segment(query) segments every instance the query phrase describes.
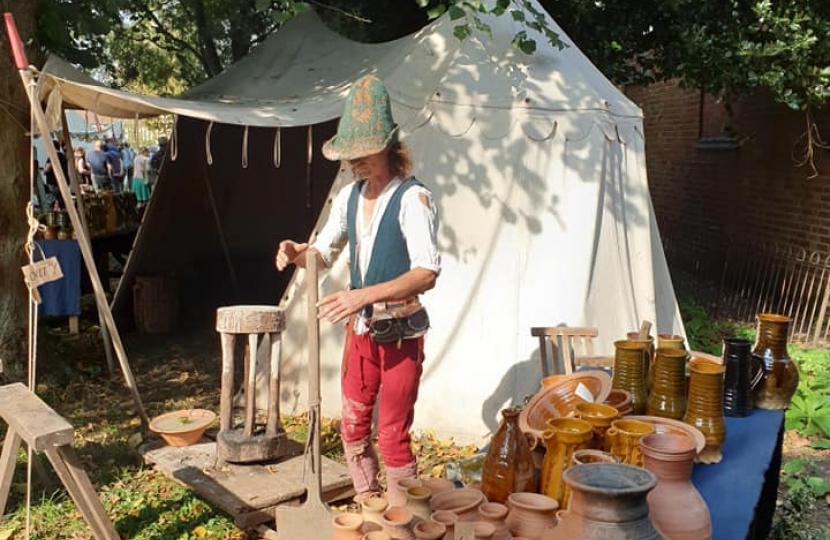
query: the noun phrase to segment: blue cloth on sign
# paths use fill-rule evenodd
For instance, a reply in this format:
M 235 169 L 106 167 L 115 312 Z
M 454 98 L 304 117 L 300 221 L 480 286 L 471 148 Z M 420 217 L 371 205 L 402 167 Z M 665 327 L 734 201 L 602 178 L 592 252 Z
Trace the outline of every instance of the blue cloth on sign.
M 37 287 L 43 301 L 38 308 L 41 315 L 54 316 L 71 316 L 80 314 L 81 255 L 77 240 L 69 240 L 36 240 L 46 257 L 57 257 L 64 277 Z M 40 260 L 40 251 L 35 248 L 34 260 Z
M 784 416 L 784 411 L 756 410 L 744 418 L 726 417 L 727 434 L 723 450 L 723 460 L 717 464 L 696 464 L 693 469 L 692 480 L 706 502 L 710 513 L 712 525 L 712 540 L 742 540 L 746 537 L 755 516 L 756 505 L 759 504 L 767 470 L 773 460 Z

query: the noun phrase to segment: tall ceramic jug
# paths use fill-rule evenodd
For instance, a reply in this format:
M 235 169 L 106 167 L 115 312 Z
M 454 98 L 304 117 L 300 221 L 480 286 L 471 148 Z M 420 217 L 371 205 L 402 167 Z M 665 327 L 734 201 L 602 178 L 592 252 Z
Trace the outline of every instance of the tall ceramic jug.
M 567 503 L 565 496 L 565 485 L 562 479 L 562 474 L 572 463 L 572 455 L 575 450 L 587 448 L 593 439 L 593 426 L 585 420 L 573 418 L 555 418 L 548 421 L 548 427 L 543 433 L 543 440 L 546 448 L 541 475 L 541 493 L 557 501 L 559 508 L 565 508 Z
M 798 385 L 799 373 L 796 364 L 789 357 L 787 350 L 787 338 L 791 319 L 783 315 L 763 313 L 757 315 L 758 325 L 757 338 L 753 354 L 763 362 L 765 373 L 764 379 L 757 387 L 755 393 L 755 406 L 761 409 L 787 409 Z
M 751 342 L 745 339 L 735 338 L 728 338 L 723 340 L 723 357 L 725 369 L 724 394 L 724 416 L 743 417 L 749 415 L 754 407 L 753 392 L 764 377 L 764 367 L 761 359 L 751 354 Z
M 646 370 L 650 362 L 651 356 L 647 342 L 628 340 L 620 340 L 615 342 L 615 355 L 612 388 L 628 391 L 631 395 L 631 403 L 632 413 L 636 415 L 644 415 L 647 398 L 646 377 Z
M 696 459 L 703 463 L 719 463 L 723 457 L 721 452 L 726 436 L 726 426 L 723 409 L 724 366 L 706 361 L 694 360 L 690 361 L 690 382 L 687 409 L 683 421 L 699 429 L 705 435 L 705 446 Z
M 518 425 L 519 409 L 515 408 L 502 409 L 502 423 L 491 439 L 489 447 L 482 464 L 482 473 L 481 490 L 489 501 L 504 503 L 509 495 L 514 492 L 535 491 L 535 468 L 533 458 L 527 438 Z
M 686 364 L 687 352 L 682 349 L 669 349 L 657 348 L 655 360 L 652 366 L 653 380 L 646 406 L 646 415 L 665 417 L 681 421 L 686 411 Z

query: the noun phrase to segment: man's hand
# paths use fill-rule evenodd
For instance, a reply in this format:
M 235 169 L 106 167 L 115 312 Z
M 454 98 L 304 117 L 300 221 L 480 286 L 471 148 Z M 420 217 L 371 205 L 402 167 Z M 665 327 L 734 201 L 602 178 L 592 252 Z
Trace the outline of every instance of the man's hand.
M 277 270 L 281 271 L 285 269 L 288 265 L 297 263 L 301 260 L 300 256 L 308 249 L 308 243 L 299 243 L 289 240 L 285 240 L 280 242 L 278 252 L 275 259 L 275 263 Z
M 325 319 L 333 323 L 337 323 L 363 308 L 366 304 L 365 297 L 365 291 L 362 289 L 353 289 L 340 291 L 327 296 L 320 300 L 317 304 L 319 309 L 318 314 L 318 319 Z

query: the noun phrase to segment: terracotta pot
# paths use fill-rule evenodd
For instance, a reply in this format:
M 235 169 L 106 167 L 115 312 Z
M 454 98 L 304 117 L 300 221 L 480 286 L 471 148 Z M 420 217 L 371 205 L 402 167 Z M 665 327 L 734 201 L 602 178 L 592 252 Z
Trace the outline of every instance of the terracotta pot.
M 753 356 L 751 351 L 752 345 L 749 340 L 734 338 L 723 339 L 723 364 L 725 368 L 724 393 L 724 416 L 739 417 L 744 417 L 749 415 L 754 407 L 753 393 L 764 378 L 765 372 L 764 363 L 760 357 Z
M 445 478 L 426 477 L 421 479 L 422 485 L 429 488 L 433 495 L 454 489 L 456 488 L 455 484 L 451 481 Z
M 647 343 L 630 340 L 615 341 L 615 358 L 612 384 L 613 388 L 627 391 L 631 396 L 631 405 L 633 414 L 644 414 L 647 397 L 646 378 L 647 370 L 651 360 L 651 356 Z
M 415 525 L 413 532 L 417 540 L 436 540 L 443 539 L 447 530 L 446 526 L 442 523 L 430 520 L 422 521 Z
M 431 490 L 424 486 L 414 486 L 406 489 L 406 503 L 405 507 L 417 518 L 423 520 L 428 520 L 431 513 L 429 502 L 432 496 Z
M 593 435 L 591 445 L 594 448 L 601 449 L 605 447 L 605 433 L 613 421 L 619 417 L 619 411 L 615 408 L 609 405 L 594 403 L 578 403 L 575 408 L 575 417 L 587 422 L 592 425 Z
M 691 361 L 690 366 L 690 382 L 687 411 L 682 421 L 695 427 L 704 434 L 706 441 L 704 449 L 699 453 L 697 460 L 702 463 L 719 463 L 723 457 L 721 451 L 726 435 L 726 427 L 723 409 L 724 366 L 707 362 Z
M 362 516 L 356 513 L 345 513 L 336 515 L 332 519 L 333 529 L 330 540 L 362 540 L 363 534 L 362 530 L 364 522 Z
M 495 526 L 489 523 L 479 521 L 474 523 L 474 540 L 492 540 L 495 533 Z
M 478 509 L 479 521 L 491 524 L 495 528 L 493 536 L 493 540 L 511 540 L 512 536 L 507 526 L 506 519 L 509 510 L 507 506 L 503 504 L 494 502 L 488 502 L 481 505 Z
M 658 348 L 652 368 L 654 374 L 650 393 L 647 400 L 646 411 L 647 415 L 676 419 L 681 420 L 685 414 L 686 408 L 686 373 L 687 352 L 682 349 L 672 349 Z
M 764 379 L 758 386 L 755 393 L 755 407 L 762 409 L 785 409 L 789 407 L 790 401 L 797 388 L 799 379 L 799 372 L 797 366 L 787 353 L 787 339 L 791 318 L 782 315 L 763 313 L 757 315 L 758 323 L 757 340 L 752 354 L 757 357 L 763 362 L 765 373 Z
M 476 519 L 478 506 L 487 501 L 483 493 L 478 489 L 466 487 L 453 490 L 434 495 L 430 501 L 430 507 L 433 512 L 437 510 L 448 510 L 456 514 L 459 520 L 470 521 Z
M 392 540 L 392 536 L 391 538 L 386 532 L 378 530 L 380 531 L 372 531 L 367 533 L 363 536 L 362 540 Z
M 612 406 L 619 411 L 619 416 L 621 417 L 632 413 L 631 404 L 631 396 L 629 392 L 619 389 L 612 389 L 604 402 L 604 404 Z
M 398 484 L 403 491 L 411 487 L 415 487 L 422 486 L 422 480 L 419 478 L 404 478 L 399 480 L 398 479 Z
M 606 451 L 615 456 L 620 462 L 636 466 L 642 466 L 642 455 L 639 448 L 639 441 L 641 437 L 655 432 L 655 426 L 647 422 L 636 420 L 623 419 L 614 420 L 610 429 L 606 433 Z
M 200 440 L 205 430 L 216 419 L 216 414 L 210 410 L 200 409 L 186 409 L 163 414 L 152 419 L 149 425 L 150 430 L 160 434 L 167 444 L 175 447 L 188 446 L 194 444 Z
M 446 527 L 446 532 L 444 536 L 444 540 L 455 540 L 454 528 L 455 524 L 458 520 L 458 516 L 453 512 L 446 510 L 439 510 L 433 512 L 431 515 L 431 520 L 442 524 Z
M 582 449 L 574 451 L 572 458 L 572 465 L 578 465 L 594 463 L 618 463 L 619 461 L 615 456 L 605 451 L 594 449 Z
M 507 504 L 509 511 L 506 522 L 511 533 L 515 536 L 524 536 L 532 540 L 537 540 L 541 537 L 543 532 L 556 526 L 556 512 L 559 504 L 553 499 L 544 495 L 533 493 L 514 493 L 509 496 Z
M 361 514 L 365 523 L 374 523 L 378 525 L 382 525 L 382 513 L 388 509 L 388 500 L 382 496 L 377 497 L 371 497 L 361 502 Z
M 562 480 L 562 472 L 572 464 L 572 454 L 576 450 L 588 447 L 593 437 L 592 425 L 584 420 L 572 418 L 556 418 L 548 421 L 548 428 L 543 433 L 543 440 L 546 448 L 541 477 L 541 493 L 555 500 L 560 508 L 564 508 L 566 504 L 565 495 L 565 486 Z
M 482 465 L 482 475 L 481 490 L 490 502 L 504 502 L 509 494 L 518 491 L 536 491 L 535 469 L 530 447 L 527 439 L 519 427 L 519 410 L 515 408 L 507 408 L 502 411 L 502 421 L 499 428 L 492 437 Z
M 644 459 L 644 467 L 654 473 L 658 480 L 657 487 L 648 494 L 648 502 L 651 520 L 656 528 L 667 538 L 683 540 L 711 540 L 711 522 L 708 508 L 700 494 L 691 482 L 691 476 L 696 450 L 695 444 L 689 438 L 677 435 L 656 433 L 642 438 L 640 444 Z
M 561 520 L 556 528 L 545 532 L 541 540 L 569 540 L 573 539 L 588 540 L 657 540 L 663 538 L 652 525 L 648 515 L 647 494 L 658 484 L 654 474 L 642 468 L 623 464 L 591 464 L 575 466 L 566 471 L 564 477 L 572 492 L 571 502 L 568 511 L 561 516 Z
M 399 507 L 391 507 L 382 514 L 382 523 L 383 531 L 387 533 L 393 540 L 414 540 L 414 534 L 412 530 L 414 517 L 408 509 Z

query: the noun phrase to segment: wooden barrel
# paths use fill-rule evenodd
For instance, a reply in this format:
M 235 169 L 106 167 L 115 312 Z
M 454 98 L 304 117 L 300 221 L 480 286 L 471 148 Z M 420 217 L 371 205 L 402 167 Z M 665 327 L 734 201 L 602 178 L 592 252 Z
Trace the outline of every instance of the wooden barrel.
M 178 286 L 176 276 L 171 274 L 143 276 L 136 277 L 136 282 L 133 288 L 134 312 L 136 327 L 140 333 L 151 334 L 164 333 L 174 329 L 178 322 Z

